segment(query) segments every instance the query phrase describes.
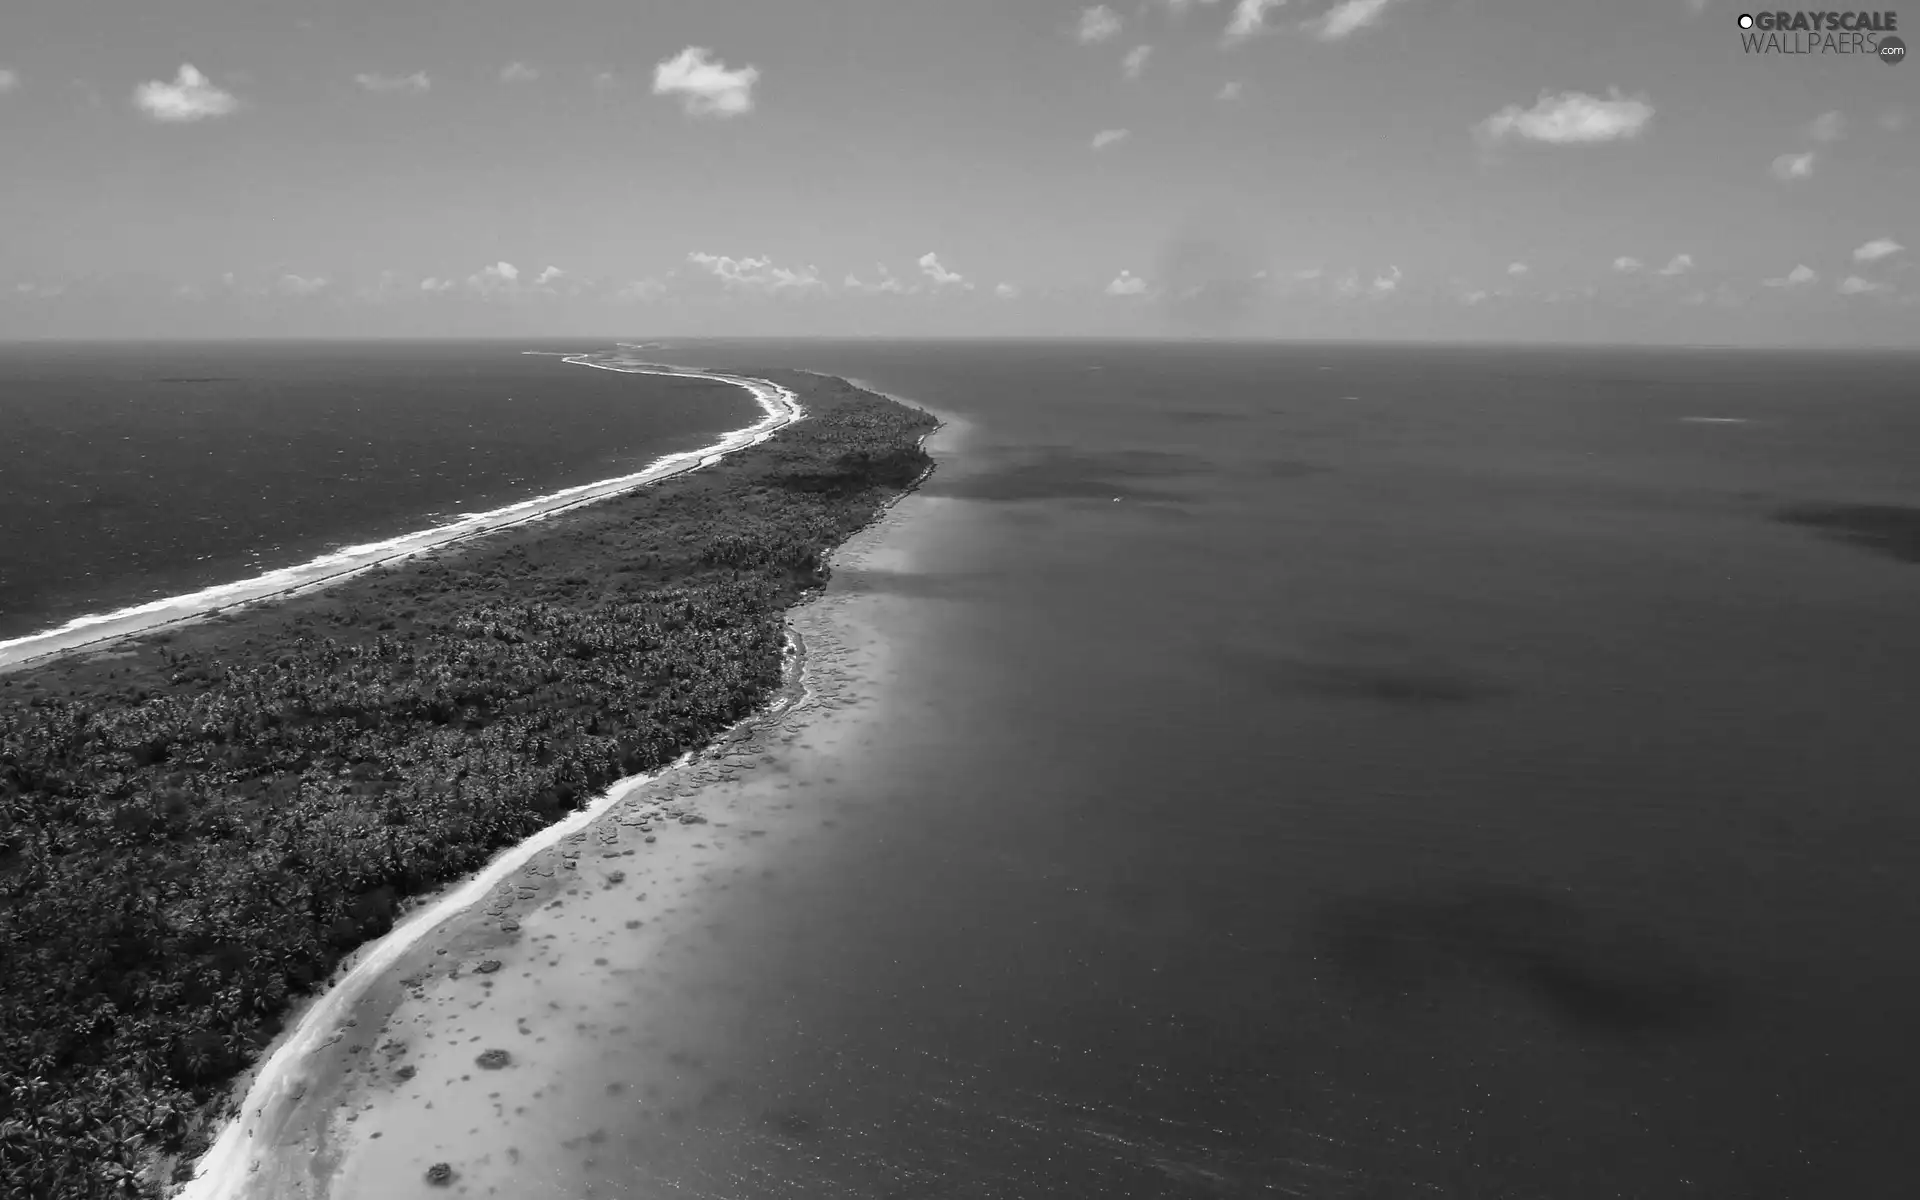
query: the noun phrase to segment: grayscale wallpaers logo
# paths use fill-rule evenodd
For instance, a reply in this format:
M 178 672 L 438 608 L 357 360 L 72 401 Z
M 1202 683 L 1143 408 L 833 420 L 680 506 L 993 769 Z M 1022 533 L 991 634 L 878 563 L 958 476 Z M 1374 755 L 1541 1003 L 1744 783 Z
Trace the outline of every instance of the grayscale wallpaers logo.
M 1835 12 L 1775 11 L 1739 15 L 1738 22 L 1745 52 L 1752 54 L 1855 54 L 1890 62 L 1902 62 L 1907 54 L 1904 41 L 1896 35 L 1898 14 L 1891 12 Z

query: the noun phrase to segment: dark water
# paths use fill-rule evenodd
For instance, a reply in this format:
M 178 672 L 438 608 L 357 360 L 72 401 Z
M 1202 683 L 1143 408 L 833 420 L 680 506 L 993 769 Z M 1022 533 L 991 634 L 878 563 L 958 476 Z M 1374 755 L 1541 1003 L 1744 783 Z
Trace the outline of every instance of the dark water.
M 636 1149 L 617 1195 L 808 1196 L 1808 1197 L 1912 1195 L 1920 929 L 1920 570 L 1911 553 L 1920 494 L 1920 362 L 1746 354 L 1295 348 L 817 345 L 674 348 L 706 365 L 789 363 L 848 373 L 963 416 L 975 429 L 930 486 L 926 572 L 843 576 L 836 586 L 892 597 L 873 620 L 895 649 L 868 743 L 806 792 L 834 828 L 773 874 L 727 891 L 713 944 L 681 961 L 687 1001 L 746 1014 L 700 1053 L 717 1083 L 752 1100 L 673 1114 L 671 1129 L 604 1112 Z
M 598 344 L 538 347 L 527 343 L 257 343 L 0 345 L 0 638 L 22 635 L 75 617 L 243 578 L 309 560 L 331 549 L 423 529 L 460 511 L 481 511 L 581 483 L 613 477 L 758 420 L 760 409 L 739 387 L 594 370 L 520 350 L 605 350 Z

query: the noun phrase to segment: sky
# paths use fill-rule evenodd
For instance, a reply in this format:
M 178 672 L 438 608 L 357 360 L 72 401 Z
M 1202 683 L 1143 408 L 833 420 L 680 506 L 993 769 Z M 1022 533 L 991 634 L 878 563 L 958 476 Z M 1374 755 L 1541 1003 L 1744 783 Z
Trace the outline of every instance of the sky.
M 1749 53 L 1735 0 L 1125 0 L 1099 6 L 1040 0 L 412 0 L 11 0 L 0 8 L 0 337 L 1110 336 L 1920 346 L 1920 66 L 1867 53 Z M 1899 34 L 1920 40 L 1919 6 L 1895 16 Z

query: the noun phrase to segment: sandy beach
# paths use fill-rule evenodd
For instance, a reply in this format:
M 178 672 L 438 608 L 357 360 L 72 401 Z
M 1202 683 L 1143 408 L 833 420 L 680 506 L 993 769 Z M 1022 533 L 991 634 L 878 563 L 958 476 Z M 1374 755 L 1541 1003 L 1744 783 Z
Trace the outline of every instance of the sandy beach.
M 391 565 L 495 531 L 546 519 L 710 464 L 734 452 L 758 444 L 805 415 L 793 393 L 766 380 L 722 373 L 685 370 L 608 355 L 565 355 L 570 364 L 629 373 L 714 379 L 747 389 L 763 409 L 763 417 L 753 425 L 727 433 L 706 447 L 660 458 L 639 471 L 569 488 L 387 540 L 346 547 L 301 564 L 180 596 L 169 597 L 107 613 L 81 617 L 56 628 L 0 642 L 0 673 L 71 652 L 198 620 L 251 604 L 307 593 L 339 583 L 374 568 Z
M 857 612 L 874 598 L 832 589 L 791 612 L 787 681 L 773 702 L 707 749 L 657 774 L 622 780 L 580 812 L 502 854 L 480 874 L 426 898 L 387 935 L 355 952 L 330 988 L 290 1015 L 288 1027 L 236 1087 L 241 1116 L 225 1126 L 175 1200 L 239 1200 L 250 1197 L 345 1198 L 435 1194 L 438 1184 L 476 1195 L 510 1184 L 512 1195 L 590 1195 L 601 1133 L 576 1126 L 581 1112 L 617 1104 L 686 1105 L 684 1061 L 669 1050 L 655 1073 L 628 1078 L 632 1063 L 603 1042 L 629 1047 L 649 997 L 669 989 L 677 958 L 714 931 L 707 927 L 711 902 L 739 878 L 771 870 L 796 841 L 824 833 L 819 811 L 796 790 L 795 761 L 845 753 L 859 736 L 859 708 L 871 702 L 886 650 Z M 834 553 L 838 570 L 894 569 L 911 554 L 913 506 L 929 502 L 910 493 Z M 932 448 L 955 433 L 949 422 L 933 435 Z M 549 1193 L 528 1181 L 554 1180 Z M 560 1185 L 578 1179 L 584 1193 Z

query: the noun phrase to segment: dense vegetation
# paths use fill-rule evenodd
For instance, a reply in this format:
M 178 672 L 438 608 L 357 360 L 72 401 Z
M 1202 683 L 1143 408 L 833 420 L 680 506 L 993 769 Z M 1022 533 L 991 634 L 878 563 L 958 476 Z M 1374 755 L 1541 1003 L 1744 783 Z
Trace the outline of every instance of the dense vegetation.
M 748 713 L 780 683 L 785 608 L 824 579 L 823 557 L 928 465 L 918 443 L 931 419 L 833 380 L 769 372 L 800 393 L 811 417 L 713 468 L 424 561 L 131 645 L 130 651 L 0 677 L 0 1195 L 52 1198 L 158 1195 L 141 1169 L 162 1154 L 197 1154 L 233 1078 L 274 1034 L 290 1001 L 324 981 L 348 950 L 388 929 L 400 900 L 479 866 L 496 850 L 555 820 L 621 775 L 658 767 Z

